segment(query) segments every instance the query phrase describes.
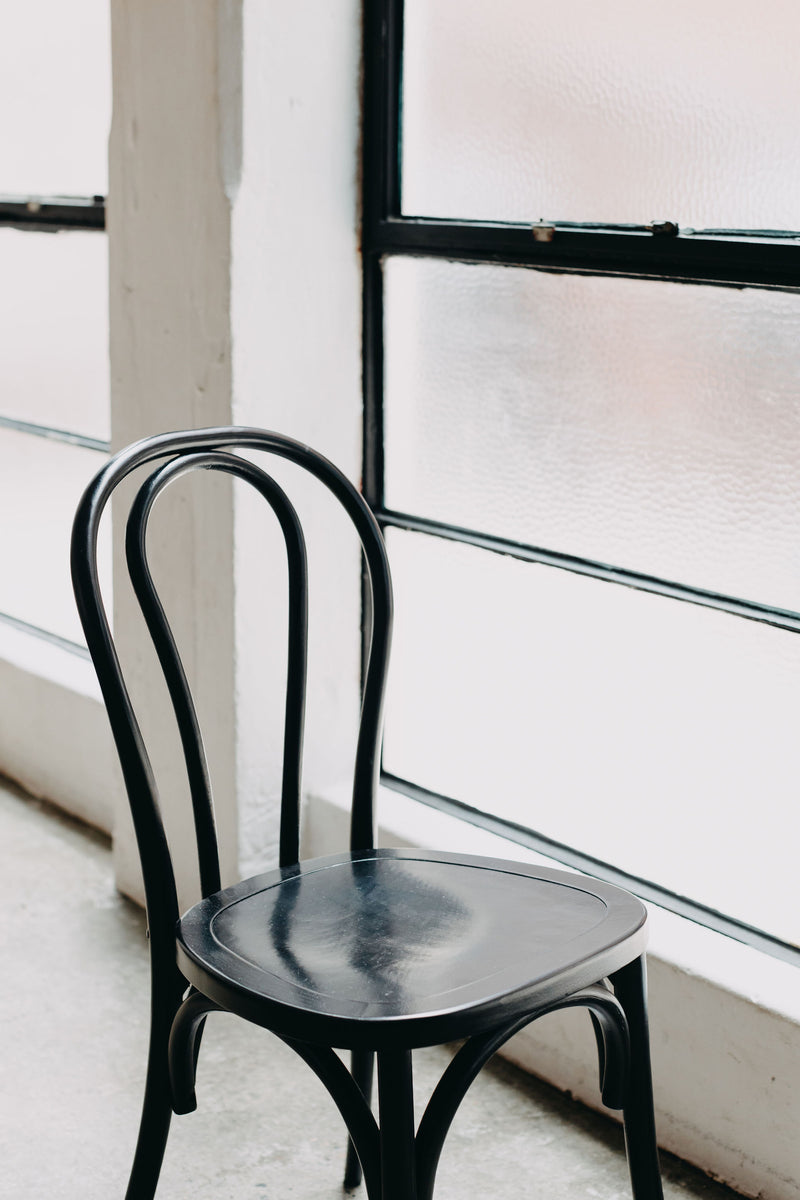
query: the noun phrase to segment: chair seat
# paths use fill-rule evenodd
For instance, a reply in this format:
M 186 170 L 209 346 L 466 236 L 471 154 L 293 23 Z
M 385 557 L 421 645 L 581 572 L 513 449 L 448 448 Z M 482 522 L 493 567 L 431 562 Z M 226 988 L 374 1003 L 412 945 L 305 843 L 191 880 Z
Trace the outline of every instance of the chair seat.
M 178 963 L 187 980 L 218 1004 L 289 1037 L 343 1047 L 418 1046 L 456 1039 L 558 1000 L 611 974 L 644 951 L 646 910 L 639 900 L 611 885 L 571 873 L 507 861 L 409 849 L 364 851 L 317 859 L 252 878 L 204 899 L 183 917 L 178 928 Z

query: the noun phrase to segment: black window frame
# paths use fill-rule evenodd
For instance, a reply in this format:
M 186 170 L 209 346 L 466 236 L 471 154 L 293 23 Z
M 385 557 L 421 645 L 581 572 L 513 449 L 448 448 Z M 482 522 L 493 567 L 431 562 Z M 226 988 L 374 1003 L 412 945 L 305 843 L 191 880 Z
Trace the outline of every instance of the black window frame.
M 764 230 L 684 230 L 669 219 L 646 226 L 566 222 L 528 224 L 428 218 L 402 215 L 400 178 L 403 0 L 365 0 L 362 157 L 363 365 L 363 491 L 382 526 L 414 531 L 712 608 L 800 633 L 800 613 L 491 535 L 387 508 L 384 497 L 383 365 L 383 264 L 388 257 L 412 256 L 466 263 L 488 263 L 551 272 L 648 279 L 677 283 L 800 291 L 800 233 Z M 383 785 L 572 867 L 632 890 L 649 901 L 800 968 L 800 949 L 764 931 L 517 824 L 493 816 L 384 772 L 380 771 Z

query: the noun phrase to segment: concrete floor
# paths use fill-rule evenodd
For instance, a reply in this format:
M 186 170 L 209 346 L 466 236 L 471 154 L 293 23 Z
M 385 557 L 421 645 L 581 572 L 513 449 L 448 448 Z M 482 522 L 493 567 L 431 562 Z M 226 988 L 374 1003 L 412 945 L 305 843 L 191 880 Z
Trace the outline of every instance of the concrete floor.
M 18 1200 L 122 1200 L 137 1124 L 147 1037 L 148 967 L 142 913 L 114 892 L 107 839 L 8 788 L 0 788 L 0 839 L 6 899 L 0 937 L 2 980 L 0 987 L 0 1197 Z M 339 1117 L 317 1080 L 285 1046 L 262 1031 L 221 1015 L 209 1018 L 198 1075 L 198 1112 L 174 1120 L 158 1200 L 239 1200 L 270 1196 L 333 1200 L 342 1197 L 343 1133 Z M 620 1128 L 500 1061 L 486 1069 L 468 1096 L 451 1130 L 439 1171 L 436 1200 L 462 1200 L 491 1194 L 497 1200 L 525 1195 L 559 1199 L 630 1200 Z M 733 1200 L 733 1193 L 665 1155 L 665 1200 Z M 447 1050 L 419 1052 L 417 1074 L 421 1099 L 431 1089 L 448 1059 Z

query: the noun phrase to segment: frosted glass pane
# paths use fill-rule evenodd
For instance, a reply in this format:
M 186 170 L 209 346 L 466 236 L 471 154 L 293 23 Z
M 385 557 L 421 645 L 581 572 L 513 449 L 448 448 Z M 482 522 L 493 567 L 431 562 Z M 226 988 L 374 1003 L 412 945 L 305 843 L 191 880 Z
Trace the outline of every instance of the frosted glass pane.
M 791 295 L 606 278 L 550 275 L 532 271 L 393 259 L 387 265 L 386 320 L 386 500 L 389 507 L 796 610 L 800 607 L 800 298 Z
M 798 834 L 797 778 L 800 767 L 800 636 L 730 616 L 415 534 L 388 531 L 396 593 L 396 633 L 389 686 L 384 764 L 389 772 L 528 827 L 799 944 L 800 916 L 794 893 Z
M 84 642 L 72 592 L 69 567 L 69 546 L 72 521 L 80 496 L 94 473 L 103 465 L 104 455 L 100 453 L 0 428 L 0 612 L 79 643 Z M 104 552 L 101 559 L 107 564 L 109 556 Z M 109 570 L 104 570 L 106 588 Z
M 0 61 L 0 194 L 104 195 L 107 188 L 107 142 L 111 110 L 109 0 L 39 0 L 34 4 L 4 5 Z
M 2 331 L 0 359 L 0 415 L 105 439 L 109 436 L 109 391 L 107 285 L 107 239 L 100 233 L 37 234 L 0 229 L 0 327 Z
M 566 0 L 554 5 L 522 0 L 406 0 L 403 111 L 403 212 L 410 214 L 524 221 L 547 219 L 646 223 L 661 218 L 692 226 L 800 229 L 800 130 L 796 119 L 798 94 L 796 48 L 800 27 L 800 9 L 788 0 L 678 0 L 668 5 L 641 5 L 640 0 Z

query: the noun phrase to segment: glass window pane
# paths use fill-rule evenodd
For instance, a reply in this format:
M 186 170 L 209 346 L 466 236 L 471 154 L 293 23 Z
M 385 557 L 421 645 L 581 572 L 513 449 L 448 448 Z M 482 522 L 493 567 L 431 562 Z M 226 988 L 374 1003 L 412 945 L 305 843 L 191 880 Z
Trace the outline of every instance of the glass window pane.
M 386 771 L 535 830 L 800 945 L 800 915 L 789 885 L 796 875 L 798 740 L 800 717 L 800 636 L 731 616 L 420 535 L 388 531 L 397 599 L 395 643 L 390 673 L 384 763 Z
M 797 38 L 800 31 L 800 9 L 785 0 L 678 0 L 668 5 L 642 7 L 638 0 L 567 0 L 553 5 L 521 0 L 406 0 L 403 90 L 403 211 L 408 214 L 524 221 L 547 219 L 644 223 L 661 218 L 696 227 L 800 229 L 800 129 L 797 122 Z
M 0 326 L 3 332 L 0 359 L 0 415 L 106 440 L 109 436 L 109 395 L 107 281 L 107 239 L 100 233 L 62 232 L 55 235 L 1 229 L 0 234 Z
M 508 268 L 394 258 L 386 266 L 386 500 L 388 507 L 795 610 L 800 609 L 800 300 L 794 295 L 606 278 L 562 276 Z
M 109 0 L 39 0 L 34 4 L 16 4 L 4 12 L 0 54 L 0 110 L 3 114 L 0 137 L 0 194 L 104 195 L 107 190 L 107 142 L 111 110 Z
M 69 568 L 69 547 L 72 519 L 83 490 L 105 459 L 102 453 L 0 428 L 0 562 L 0 611 L 77 643 L 84 642 L 72 592 Z

